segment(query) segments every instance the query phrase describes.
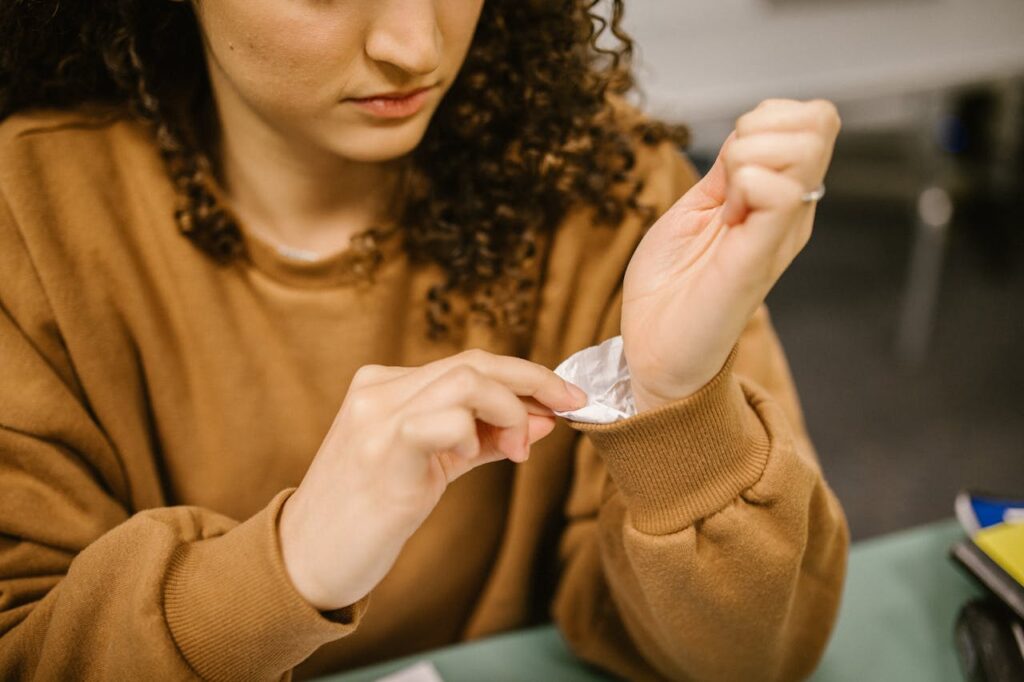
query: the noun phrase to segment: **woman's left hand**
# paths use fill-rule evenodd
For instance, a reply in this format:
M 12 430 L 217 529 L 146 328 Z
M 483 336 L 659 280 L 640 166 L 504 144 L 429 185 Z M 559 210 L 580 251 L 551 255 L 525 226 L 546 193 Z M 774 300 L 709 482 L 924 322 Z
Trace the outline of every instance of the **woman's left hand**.
M 800 198 L 820 186 L 826 173 L 841 124 L 837 109 L 830 101 L 767 100 L 737 120 L 736 129 L 726 141 L 712 169 L 648 230 L 632 257 L 625 274 L 621 326 L 624 350 L 638 412 L 694 394 L 720 371 L 744 327 L 777 280 L 810 238 L 816 205 Z

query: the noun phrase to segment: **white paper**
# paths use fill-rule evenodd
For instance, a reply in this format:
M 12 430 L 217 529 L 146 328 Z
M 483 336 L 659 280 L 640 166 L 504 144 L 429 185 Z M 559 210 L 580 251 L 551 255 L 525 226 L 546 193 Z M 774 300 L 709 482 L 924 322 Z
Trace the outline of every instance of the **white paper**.
M 622 337 L 618 335 L 599 344 L 582 349 L 564 360 L 554 371 L 565 380 L 577 385 L 588 394 L 588 404 L 576 410 L 562 412 L 556 411 L 556 415 L 579 422 L 598 423 L 611 423 L 636 415 L 636 410 L 630 384 L 630 373 L 623 354 Z
M 396 672 L 376 680 L 376 682 L 444 682 L 439 672 L 433 664 L 433 663 L 427 660 L 423 660 L 410 667 L 402 669 Z

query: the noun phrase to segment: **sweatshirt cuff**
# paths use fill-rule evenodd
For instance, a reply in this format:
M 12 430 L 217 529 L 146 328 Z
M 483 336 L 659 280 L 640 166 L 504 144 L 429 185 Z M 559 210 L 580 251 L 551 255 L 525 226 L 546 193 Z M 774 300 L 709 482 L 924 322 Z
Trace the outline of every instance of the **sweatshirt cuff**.
M 758 481 L 767 463 L 770 449 L 769 434 L 754 408 L 749 404 L 746 392 L 732 371 L 736 355 L 735 347 L 720 372 L 695 394 L 609 424 L 598 424 L 570 421 L 570 426 L 587 434 L 604 461 L 615 484 L 624 497 L 633 526 L 642 533 L 661 535 L 679 531 L 723 508 Z
M 279 492 L 268 505 L 247 520 L 222 535 L 183 544 L 176 550 L 165 577 L 164 594 L 165 617 L 174 640 L 184 657 L 199 676 L 211 680 L 232 680 L 277 679 L 300 663 L 323 644 L 344 637 L 355 630 L 365 612 L 369 594 L 351 606 L 325 613 L 316 609 L 298 593 L 286 571 L 278 540 L 278 516 L 285 501 L 296 488 Z

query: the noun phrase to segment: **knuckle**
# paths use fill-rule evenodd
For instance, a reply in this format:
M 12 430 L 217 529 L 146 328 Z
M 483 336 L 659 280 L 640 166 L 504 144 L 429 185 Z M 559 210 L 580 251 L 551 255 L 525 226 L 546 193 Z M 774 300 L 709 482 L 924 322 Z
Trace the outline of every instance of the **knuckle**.
M 728 168 L 735 168 L 741 163 L 746 146 L 743 139 L 735 141 L 725 152 L 724 156 L 724 160 Z
M 835 104 L 829 100 L 819 99 L 813 101 L 816 111 L 818 124 L 823 130 L 831 131 L 838 128 L 840 121 L 839 113 Z
M 460 359 L 466 362 L 475 363 L 481 362 L 490 357 L 490 353 L 479 348 L 471 348 L 463 351 L 459 354 Z
M 459 438 L 476 437 L 476 420 L 469 410 L 463 409 L 458 412 L 454 419 L 455 423 L 453 429 Z
M 416 442 L 420 428 L 415 417 L 411 416 L 407 416 L 397 422 L 396 429 L 396 434 L 399 439 L 406 442 Z
M 367 364 L 359 367 L 354 374 L 352 384 L 364 385 L 372 382 L 379 377 L 384 367 L 378 364 Z
M 467 392 L 472 390 L 479 386 L 482 377 L 479 371 L 470 365 L 462 364 L 450 370 L 447 374 L 447 383 L 462 392 Z
M 373 414 L 375 400 L 364 390 L 351 391 L 346 401 L 347 412 L 359 421 L 369 417 Z
M 756 183 L 759 172 L 755 167 L 748 165 L 739 168 L 736 172 L 733 181 L 746 189 Z
M 423 444 L 427 437 L 427 432 L 424 427 L 424 422 L 423 415 L 414 413 L 403 415 L 395 421 L 393 432 L 398 439 L 409 444 Z
M 734 126 L 739 136 L 743 136 L 752 128 L 754 120 L 754 112 L 747 112 L 737 118 Z
M 445 414 L 444 418 L 449 429 L 458 433 L 462 433 L 475 425 L 475 419 L 472 412 L 469 408 L 463 406 L 459 406 L 448 409 Z
M 476 448 L 475 442 L 477 438 L 477 432 L 475 419 L 469 410 L 464 408 L 447 411 L 443 416 L 438 415 L 444 422 L 443 426 L 446 440 L 451 443 L 450 448 L 457 451 Z

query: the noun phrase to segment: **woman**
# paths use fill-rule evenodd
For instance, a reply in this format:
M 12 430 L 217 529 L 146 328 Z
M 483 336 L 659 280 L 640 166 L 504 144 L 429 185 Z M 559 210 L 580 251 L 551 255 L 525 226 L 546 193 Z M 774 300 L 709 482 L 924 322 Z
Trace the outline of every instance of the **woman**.
M 597 48 L 589 0 L 502 3 L 479 0 L 221 0 L 66 3 L 10 2 L 0 11 L 0 464 L 0 668 L 17 678 L 243 679 L 304 678 L 554 618 L 577 655 L 627 679 L 788 679 L 808 675 L 824 648 L 841 591 L 847 544 L 845 520 L 817 465 L 780 347 L 761 304 L 768 290 L 809 237 L 815 207 L 802 196 L 823 178 L 840 122 L 827 102 L 768 101 L 741 119 L 714 168 L 701 182 L 677 148 L 682 132 L 644 119 L 620 98 L 629 88 L 629 41 L 620 28 L 622 2 L 611 3 L 618 49 Z M 587 398 L 549 369 L 571 353 L 621 333 L 637 414 L 606 425 L 557 420 Z

